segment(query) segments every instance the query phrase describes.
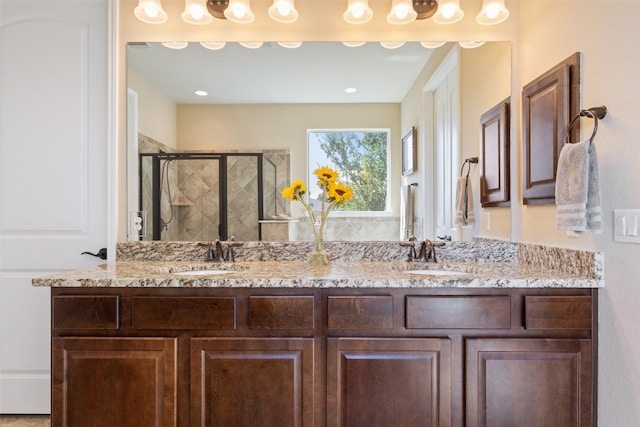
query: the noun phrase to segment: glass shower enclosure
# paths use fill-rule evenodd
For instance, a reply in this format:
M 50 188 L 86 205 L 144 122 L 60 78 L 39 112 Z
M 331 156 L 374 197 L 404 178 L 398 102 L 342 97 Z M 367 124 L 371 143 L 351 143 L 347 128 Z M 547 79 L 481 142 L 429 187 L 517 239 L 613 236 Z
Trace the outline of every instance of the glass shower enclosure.
M 262 153 L 140 153 L 140 209 L 149 213 L 147 227 L 151 232 L 149 237 L 153 240 L 182 241 L 208 241 L 216 239 L 227 240 L 232 236 L 241 241 L 255 241 L 261 239 L 260 220 L 275 214 L 276 210 L 276 165 Z

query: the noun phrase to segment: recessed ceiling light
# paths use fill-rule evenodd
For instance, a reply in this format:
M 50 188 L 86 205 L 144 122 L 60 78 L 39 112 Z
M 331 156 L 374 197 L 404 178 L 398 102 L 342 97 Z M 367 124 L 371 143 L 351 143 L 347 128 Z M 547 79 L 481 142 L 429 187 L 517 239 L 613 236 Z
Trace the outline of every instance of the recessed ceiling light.
M 357 92 L 357 88 L 351 87 L 347 87 L 349 88 L 344 89 L 344 92 L 350 94 Z
M 197 90 L 193 92 L 195 95 L 202 96 L 203 97 L 208 95 L 208 92 L 203 90 Z

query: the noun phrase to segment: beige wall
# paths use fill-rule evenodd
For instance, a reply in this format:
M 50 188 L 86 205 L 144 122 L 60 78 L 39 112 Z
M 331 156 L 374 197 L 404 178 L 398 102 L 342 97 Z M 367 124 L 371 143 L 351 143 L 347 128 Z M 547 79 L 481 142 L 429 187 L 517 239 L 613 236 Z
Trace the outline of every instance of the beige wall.
M 583 52 L 582 108 L 605 105 L 610 109 L 607 117 L 601 121 L 595 142 L 599 160 L 603 208 L 604 232 L 600 235 L 571 238 L 556 230 L 554 206 L 522 206 L 518 203 L 512 208 L 513 236 L 515 240 L 591 250 L 604 251 L 606 288 L 599 293 L 599 397 L 598 411 L 599 425 L 605 427 L 631 427 L 640 425 L 640 313 L 637 306 L 640 299 L 640 245 L 613 242 L 613 209 L 640 208 L 640 166 L 640 127 L 638 108 L 640 96 L 640 81 L 636 75 L 640 65 L 637 43 L 640 38 L 640 1 L 522 1 L 521 8 L 517 69 L 519 88 L 575 52 Z M 584 134 L 591 133 L 592 123 L 583 119 Z M 511 177 L 518 184 L 517 191 L 521 194 L 518 168 Z
M 289 149 L 291 153 L 291 178 L 306 180 L 307 166 L 307 129 L 389 128 L 391 132 L 391 189 L 400 188 L 400 104 L 280 104 L 204 105 L 178 105 L 178 150 L 238 150 Z M 397 216 L 399 208 L 399 196 L 397 191 L 391 191 L 391 203 Z M 304 216 L 303 208 L 296 204 L 292 204 L 293 216 Z
M 138 132 L 143 134 L 170 147 L 176 148 L 176 136 L 177 132 L 176 113 L 176 104 L 165 96 L 163 92 L 134 71 L 129 70 L 127 77 L 127 81 L 128 87 L 134 90 L 138 96 Z
M 295 3 L 302 14 L 300 21 L 292 25 L 275 24 L 263 19 L 248 27 L 217 21 L 201 28 L 180 23 L 179 16 L 183 2 L 162 0 L 172 17 L 169 23 L 157 27 L 136 22 L 132 12 L 137 2 L 133 0 L 120 0 L 117 91 L 118 101 L 117 155 L 120 170 L 125 171 L 125 103 L 126 97 L 124 43 L 129 40 L 163 41 L 168 39 L 275 40 L 422 40 L 426 37 L 432 40 L 509 40 L 513 42 L 513 59 L 512 92 L 516 127 L 512 133 L 518 137 L 512 142 L 512 173 L 511 240 L 605 252 L 605 272 L 606 288 L 600 292 L 599 311 L 599 352 L 598 413 L 599 425 L 605 427 L 635 427 L 640 419 L 640 317 L 637 304 L 640 299 L 640 245 L 613 243 L 613 208 L 640 208 L 640 192 L 636 186 L 640 181 L 640 124 L 637 119 L 640 82 L 636 75 L 640 65 L 636 42 L 640 39 L 640 2 L 633 0 L 562 0 L 506 0 L 512 16 L 506 23 L 492 27 L 477 26 L 473 18 L 482 5 L 480 0 L 460 1 L 467 14 L 460 24 L 440 26 L 427 21 L 396 28 L 383 22 L 389 1 L 371 0 L 376 18 L 369 24 L 354 27 L 344 24 L 340 18 L 346 2 L 341 0 L 308 0 Z M 555 230 L 554 206 L 522 206 L 520 202 L 521 87 L 577 50 L 583 52 L 583 107 L 606 104 L 610 114 L 601 122 L 596 144 L 600 158 L 605 230 L 603 234 L 573 239 Z M 121 240 L 126 239 L 126 204 L 120 201 L 117 221 Z M 119 201 L 124 199 L 124 172 L 118 178 Z M 254 0 L 255 8 L 263 13 L 269 2 L 265 0 Z

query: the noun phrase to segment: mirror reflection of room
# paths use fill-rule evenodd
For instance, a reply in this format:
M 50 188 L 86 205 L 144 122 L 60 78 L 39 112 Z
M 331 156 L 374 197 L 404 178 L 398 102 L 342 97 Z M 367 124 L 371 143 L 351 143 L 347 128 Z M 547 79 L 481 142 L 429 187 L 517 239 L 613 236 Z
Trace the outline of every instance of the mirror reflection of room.
M 331 240 L 401 240 L 401 186 L 419 182 L 414 194 L 411 228 L 418 239 L 450 234 L 456 241 L 481 236 L 489 218 L 492 236 L 509 240 L 509 207 L 483 209 L 479 203 L 474 207 L 478 224 L 464 228 L 455 224 L 455 194 L 437 198 L 434 186 L 457 179 L 457 169 L 466 156 L 478 156 L 478 134 L 480 115 L 510 92 L 510 42 L 491 42 L 474 49 L 464 49 L 454 42 L 434 49 L 413 41 L 395 49 L 387 49 L 372 41 L 354 49 L 339 43 L 303 43 L 298 49 L 287 49 L 276 43 L 264 43 L 259 49 L 249 49 L 237 43 L 227 43 L 221 50 L 211 50 L 198 43 L 189 43 L 185 49 L 173 50 L 159 43 L 128 43 L 129 131 L 128 210 L 147 212 L 147 239 L 206 241 L 233 237 L 242 240 L 308 240 L 311 232 L 304 210 L 278 195 L 294 179 L 306 180 L 315 159 L 310 158 L 308 134 L 310 130 L 384 130 L 389 132 L 386 186 L 388 192 L 384 212 L 332 212 L 326 239 Z M 460 99 L 456 149 L 445 165 L 438 163 L 434 138 L 436 121 L 426 115 L 435 113 L 424 107 L 428 84 L 447 56 L 456 50 Z M 413 126 L 417 126 L 417 161 L 421 166 L 407 176 L 402 174 L 401 137 Z M 229 161 L 245 156 L 238 176 L 247 182 L 233 180 L 220 170 L 218 155 Z M 479 192 L 478 168 L 472 169 L 473 191 Z M 446 231 L 441 232 L 442 215 L 449 216 Z M 211 159 L 194 158 L 207 154 Z M 152 159 L 158 160 L 155 173 Z

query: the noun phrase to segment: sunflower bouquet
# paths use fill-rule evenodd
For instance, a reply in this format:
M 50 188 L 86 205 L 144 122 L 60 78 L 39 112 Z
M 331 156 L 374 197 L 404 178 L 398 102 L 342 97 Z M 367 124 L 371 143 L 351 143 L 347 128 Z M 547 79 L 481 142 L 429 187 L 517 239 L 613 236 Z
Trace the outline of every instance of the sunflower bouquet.
M 302 180 L 295 180 L 290 187 L 286 188 L 282 191 L 282 197 L 302 203 L 306 210 L 311 221 L 316 243 L 316 247 L 311 260 L 313 264 L 328 264 L 328 255 L 324 250 L 324 233 L 327 219 L 330 212 L 336 206 L 344 203 L 353 197 L 353 192 L 350 187 L 338 181 L 338 172 L 328 167 L 324 166 L 315 170 L 314 173 L 318 178 L 317 185 L 321 188 L 322 192 L 320 198 L 321 208 L 318 219 L 310 204 L 303 197 L 307 192 L 307 188 Z

